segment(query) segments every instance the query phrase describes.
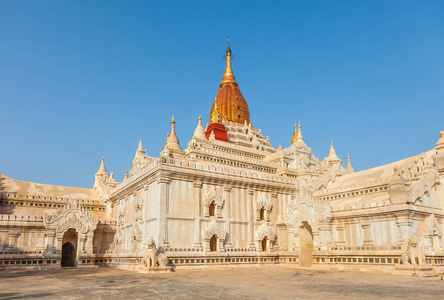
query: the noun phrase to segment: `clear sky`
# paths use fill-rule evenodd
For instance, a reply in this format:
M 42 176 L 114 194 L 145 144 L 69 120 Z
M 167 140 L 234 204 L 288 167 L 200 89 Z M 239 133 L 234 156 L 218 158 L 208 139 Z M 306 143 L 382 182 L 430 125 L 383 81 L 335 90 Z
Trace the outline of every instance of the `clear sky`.
M 393 162 L 434 148 L 444 124 L 444 1 L 124 1 L 3 1 L 0 5 L 0 172 L 15 179 L 61 185 L 91 187 L 103 155 L 108 171 L 114 171 L 116 180 L 121 181 L 126 169 L 130 169 L 140 136 L 149 155 L 157 157 L 163 148 L 174 107 L 178 136 L 184 149 L 191 138 L 201 110 L 205 124 L 225 68 L 223 57 L 229 35 L 234 56 L 233 69 L 241 90 L 249 105 L 253 126 L 261 129 L 275 147 L 290 145 L 295 120 L 301 120 L 304 139 L 314 154 L 322 159 L 327 156 L 332 138 L 338 155 L 345 161 L 349 151 L 355 171 Z

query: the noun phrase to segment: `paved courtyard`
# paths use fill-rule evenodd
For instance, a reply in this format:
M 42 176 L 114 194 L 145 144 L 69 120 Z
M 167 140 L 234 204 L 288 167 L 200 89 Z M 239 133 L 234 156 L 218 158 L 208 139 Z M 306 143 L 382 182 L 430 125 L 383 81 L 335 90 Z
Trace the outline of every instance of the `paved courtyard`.
M 232 269 L 202 270 L 178 270 L 172 273 L 156 274 L 145 274 L 109 268 L 89 269 L 33 270 L 0 271 L 0 299 L 131 299 L 402 299 L 444 299 L 444 281 L 436 278 L 419 278 L 389 275 L 383 273 L 340 271 L 331 271 L 276 267 L 240 267 Z

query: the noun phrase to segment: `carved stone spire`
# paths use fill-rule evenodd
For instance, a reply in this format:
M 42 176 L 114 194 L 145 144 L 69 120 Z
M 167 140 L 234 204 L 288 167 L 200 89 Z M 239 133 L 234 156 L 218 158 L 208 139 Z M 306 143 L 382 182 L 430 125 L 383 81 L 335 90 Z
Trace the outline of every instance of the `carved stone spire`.
M 114 173 L 112 172 L 111 172 L 107 183 L 108 187 L 112 188 L 116 186 L 117 184 L 117 183 L 114 177 Z
M 326 159 L 328 161 L 332 164 L 338 163 L 342 162 L 340 158 L 337 155 L 333 145 L 333 143 L 331 140 L 331 146 L 330 150 L 329 155 Z
M 96 173 L 95 176 L 95 180 L 93 188 L 99 191 L 100 194 L 102 195 L 109 178 L 109 175 L 105 168 L 104 157 L 102 157 L 101 165 L 100 165 L 99 169 Z
M 297 138 L 297 142 L 302 142 L 304 139 L 302 135 L 301 129 L 301 125 L 299 121 L 298 129 Z
M 329 158 L 338 158 L 338 157 L 335 151 L 334 146 L 332 140 L 331 142 L 331 146 L 329 154 Z
M 176 135 L 175 130 L 175 122 L 174 113 L 171 122 L 171 134 L 168 136 L 166 144 L 166 147 L 171 150 L 176 150 L 180 151 L 182 150 L 180 146 L 179 140 Z
M 145 154 L 145 152 L 143 148 L 142 138 L 140 138 L 138 147 L 137 151 L 138 153 L 142 153 Z
M 104 157 L 102 157 L 101 165 L 100 165 L 99 169 L 96 174 L 97 175 L 105 174 L 108 175 L 108 173 L 107 173 L 104 161 Z
M 197 139 L 207 139 L 206 137 L 206 133 L 202 125 L 202 118 L 200 114 L 199 113 L 198 125 L 195 130 L 193 136 Z
M 347 157 L 347 161 L 348 161 L 346 169 L 349 173 L 354 173 L 354 170 L 352 166 L 350 161 L 350 157 L 348 153 Z
M 130 171 L 130 175 L 132 176 L 141 169 L 149 164 L 150 160 L 147 156 L 146 154 L 147 154 L 143 147 L 142 138 L 140 138 L 137 150 L 135 156 L 133 160 L 133 165 Z

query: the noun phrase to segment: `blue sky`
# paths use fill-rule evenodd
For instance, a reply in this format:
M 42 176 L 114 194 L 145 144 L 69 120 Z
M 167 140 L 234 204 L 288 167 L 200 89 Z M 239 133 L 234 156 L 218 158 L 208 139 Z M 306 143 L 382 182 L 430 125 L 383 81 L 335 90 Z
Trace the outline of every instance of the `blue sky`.
M 295 120 L 301 120 L 304 139 L 314 154 L 322 159 L 328 155 L 330 140 L 334 141 L 337 153 L 344 161 L 349 151 L 355 170 L 361 170 L 388 163 L 433 149 L 444 124 L 444 1 L 38 1 L 0 1 L 0 172 L 15 179 L 70 186 L 91 187 L 103 155 L 108 171 L 114 171 L 118 182 L 123 178 L 125 169 L 130 169 L 140 136 L 149 155 L 157 157 L 163 148 L 174 107 L 178 135 L 183 149 L 191 138 L 201 110 L 205 124 L 225 68 L 223 57 L 229 35 L 234 56 L 233 69 L 242 92 L 249 105 L 253 126 L 261 129 L 275 147 L 290 145 Z

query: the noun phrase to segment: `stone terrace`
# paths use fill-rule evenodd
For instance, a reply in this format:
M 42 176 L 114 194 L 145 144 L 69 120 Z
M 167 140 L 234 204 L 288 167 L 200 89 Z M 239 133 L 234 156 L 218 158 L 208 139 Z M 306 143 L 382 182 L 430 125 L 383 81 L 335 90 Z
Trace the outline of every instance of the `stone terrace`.
M 329 271 L 295 268 L 269 267 L 239 267 L 232 269 L 192 270 L 179 270 L 173 273 L 155 274 L 145 274 L 109 268 L 88 269 L 28 270 L 9 270 L 0 272 L 0 299 L 150 299 L 359 299 L 442 299 L 444 290 L 444 281 L 437 278 L 425 278 L 397 276 L 380 273 L 374 273 L 343 271 Z

